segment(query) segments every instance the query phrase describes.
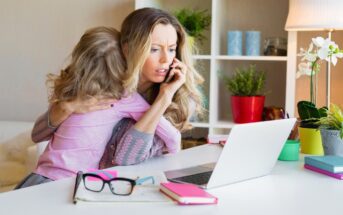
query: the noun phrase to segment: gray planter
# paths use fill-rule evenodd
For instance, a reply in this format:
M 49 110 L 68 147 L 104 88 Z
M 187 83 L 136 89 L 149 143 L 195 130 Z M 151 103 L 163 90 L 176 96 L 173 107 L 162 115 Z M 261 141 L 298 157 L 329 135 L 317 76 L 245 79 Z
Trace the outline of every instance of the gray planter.
M 322 142 L 325 156 L 326 155 L 334 155 L 343 156 L 343 140 L 340 138 L 338 130 L 334 130 L 322 129 L 320 131 L 322 139 Z

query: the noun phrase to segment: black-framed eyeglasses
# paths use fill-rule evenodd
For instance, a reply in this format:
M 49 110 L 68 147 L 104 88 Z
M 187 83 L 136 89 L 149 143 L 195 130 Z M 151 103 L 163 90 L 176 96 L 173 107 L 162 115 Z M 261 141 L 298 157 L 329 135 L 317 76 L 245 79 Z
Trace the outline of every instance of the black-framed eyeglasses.
M 133 190 L 136 185 L 141 185 L 145 182 L 150 180 L 153 185 L 155 182 L 153 177 L 151 176 L 136 179 L 136 180 L 128 178 L 121 177 L 117 177 L 107 180 L 96 174 L 92 173 L 84 173 L 82 176 L 85 188 L 90 191 L 95 192 L 101 192 L 104 188 L 106 183 L 108 185 L 110 189 L 110 190 L 113 194 L 118 195 L 126 196 L 131 194 Z

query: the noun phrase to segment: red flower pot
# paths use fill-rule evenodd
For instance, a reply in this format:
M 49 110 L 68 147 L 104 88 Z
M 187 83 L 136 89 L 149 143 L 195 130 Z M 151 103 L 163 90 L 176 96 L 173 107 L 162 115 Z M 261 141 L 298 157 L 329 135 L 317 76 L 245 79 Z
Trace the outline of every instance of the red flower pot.
M 235 123 L 242 123 L 257 122 L 262 120 L 262 114 L 264 105 L 265 97 L 266 96 L 231 96 L 231 105 L 232 109 L 233 119 Z

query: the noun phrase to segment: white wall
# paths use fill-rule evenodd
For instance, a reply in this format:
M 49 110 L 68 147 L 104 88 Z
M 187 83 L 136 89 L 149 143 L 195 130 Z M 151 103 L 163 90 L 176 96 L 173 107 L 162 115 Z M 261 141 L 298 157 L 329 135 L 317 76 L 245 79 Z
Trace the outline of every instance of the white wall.
M 134 0 L 60 0 L 56 1 L 44 0 L 0 0 L 0 37 L 0 120 L 18 120 L 31 121 L 36 119 L 38 115 L 47 109 L 47 91 L 45 85 L 46 74 L 53 72 L 58 72 L 64 66 L 68 56 L 84 31 L 88 28 L 101 25 L 114 27 L 119 29 L 122 21 L 134 8 Z

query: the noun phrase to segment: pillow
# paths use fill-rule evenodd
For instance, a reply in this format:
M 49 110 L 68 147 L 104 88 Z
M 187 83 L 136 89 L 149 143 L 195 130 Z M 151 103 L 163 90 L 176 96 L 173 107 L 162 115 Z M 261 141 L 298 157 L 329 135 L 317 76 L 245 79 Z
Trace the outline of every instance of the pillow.
M 21 181 L 28 173 L 32 171 L 32 165 L 32 161 L 36 162 L 37 158 L 36 153 L 29 152 L 34 144 L 31 139 L 31 131 L 29 130 L 21 133 L 7 140 L 0 143 L 0 187 L 8 186 L 10 185 L 14 185 Z M 30 163 L 31 169 L 28 169 L 27 163 Z

